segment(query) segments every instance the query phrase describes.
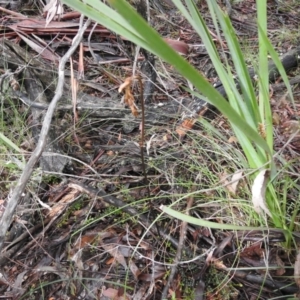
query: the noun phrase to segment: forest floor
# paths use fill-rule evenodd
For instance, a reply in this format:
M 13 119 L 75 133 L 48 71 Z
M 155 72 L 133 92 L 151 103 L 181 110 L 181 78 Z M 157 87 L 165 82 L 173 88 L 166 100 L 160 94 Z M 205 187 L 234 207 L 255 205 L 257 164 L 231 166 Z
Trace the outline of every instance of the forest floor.
M 278 154 L 276 163 L 281 170 L 277 185 L 286 216 L 286 224 L 293 232 L 293 238 L 289 239 L 279 231 L 241 231 L 214 229 L 186 224 L 161 212 L 161 205 L 172 205 L 173 209 L 183 212 L 189 210 L 190 215 L 221 224 L 233 224 L 245 226 L 261 226 L 262 220 L 253 209 L 251 201 L 251 183 L 244 165 L 245 159 L 226 119 L 212 107 L 183 134 L 178 128 L 182 121 L 180 104 L 166 119 L 164 115 L 170 103 L 187 103 L 193 99 L 184 87 L 189 87 L 188 82 L 178 74 L 174 68 L 156 58 L 155 67 L 157 77 L 151 103 L 146 104 L 146 142 L 145 161 L 147 178 L 145 179 L 139 144 L 141 119 L 131 115 L 131 111 L 121 103 L 122 94 L 118 93 L 119 86 L 133 74 L 135 46 L 103 27 L 92 23 L 66 69 L 66 80 L 63 103 L 71 109 L 58 109 L 52 122 L 45 153 L 36 167 L 18 204 L 0 256 L 0 299 L 205 299 L 300 299 L 299 211 L 300 128 L 299 123 L 300 109 L 299 69 L 295 68 L 287 73 L 292 85 L 295 103 L 292 103 L 280 77 L 270 84 L 269 94 L 273 112 L 274 148 Z M 8 97 L 3 90 L 4 80 L 9 73 L 9 89 L 14 83 L 29 96 L 35 90 L 44 92 L 39 102 L 46 106 L 56 92 L 58 62 L 69 48 L 78 29 L 80 14 L 66 7 L 62 16 L 46 25 L 47 12 L 43 12 L 42 1 L 14 1 L 5 8 L 0 4 L 2 48 L 1 52 L 0 165 L 0 217 L 5 209 L 6 203 L 37 143 L 45 111 L 27 103 L 22 97 Z M 200 38 L 177 11 L 171 0 L 154 1 L 150 2 L 151 25 L 192 64 L 213 84 L 219 80 Z M 300 2 L 291 0 L 283 1 L 269 0 L 268 5 L 268 36 L 277 52 L 282 55 L 299 46 Z M 249 68 L 256 68 L 258 61 L 258 44 L 255 0 L 231 1 L 230 16 Z M 218 39 L 205 1 L 198 1 L 199 10 L 210 29 L 221 56 L 230 61 L 225 42 Z M 137 101 L 140 88 L 137 84 L 131 91 Z M 141 52 L 138 57 L 137 73 L 144 59 Z M 222 1 L 218 1 L 223 10 L 230 10 Z M 102 106 L 100 111 L 95 108 L 100 101 Z

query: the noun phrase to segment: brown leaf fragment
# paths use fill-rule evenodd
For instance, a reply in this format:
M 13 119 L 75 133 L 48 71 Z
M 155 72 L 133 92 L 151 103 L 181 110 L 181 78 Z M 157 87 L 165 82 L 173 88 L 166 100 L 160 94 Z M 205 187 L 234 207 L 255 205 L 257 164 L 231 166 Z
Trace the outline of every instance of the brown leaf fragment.
M 107 297 L 111 299 L 115 299 L 115 296 L 116 298 L 118 294 L 118 290 L 116 289 L 110 288 L 106 288 L 108 289 L 103 289 L 102 292 L 102 296 L 103 296 Z
M 122 299 L 119 297 L 122 297 L 124 294 L 124 287 L 119 287 L 118 290 L 118 295 L 117 293 L 118 299 Z
M 191 130 L 196 121 L 196 119 L 185 119 L 178 127 L 177 125 L 176 132 L 180 138 L 183 138 L 189 130 Z
M 127 269 L 127 265 L 126 261 L 124 257 L 119 250 L 117 245 L 113 244 L 110 244 L 106 245 L 102 245 L 102 246 L 113 258 L 115 260 L 111 262 L 117 262 L 123 266 L 126 271 Z
M 52 51 L 47 46 L 39 45 L 37 41 L 34 41 L 21 34 L 17 32 L 18 36 L 25 42 L 27 43 L 29 47 L 30 47 L 45 59 L 58 63 L 60 58 L 57 54 Z
M 106 265 L 110 265 L 114 263 L 115 259 L 113 257 L 109 258 L 106 262 Z
M 189 51 L 189 47 L 185 42 L 177 40 L 170 39 L 168 38 L 163 39 L 176 51 L 181 54 L 186 55 L 187 55 Z
M 276 276 L 283 276 L 281 275 L 285 274 L 286 270 L 285 269 L 285 265 L 281 258 L 277 255 L 279 254 L 276 254 L 276 263 L 279 268 L 277 269 L 276 270 Z
M 80 242 L 75 245 L 74 244 L 74 248 L 79 250 L 79 249 L 83 248 L 88 245 L 94 243 L 97 236 L 95 233 L 94 234 L 86 235 L 82 236 L 79 241 Z
M 120 287 L 117 291 L 117 289 L 109 288 L 105 289 L 107 288 L 103 287 L 102 292 L 102 296 L 106 297 L 112 300 L 128 300 L 130 299 L 128 295 L 126 294 L 124 294 L 124 288 Z M 101 298 L 102 300 L 102 297 Z
M 111 156 L 109 157 L 115 156 L 115 152 L 111 150 L 109 150 L 106 152 L 107 156 Z
M 151 282 L 154 280 L 152 279 L 157 279 L 162 277 L 165 276 L 166 272 L 165 270 L 156 270 L 155 269 L 154 274 L 146 273 L 141 273 L 138 277 L 139 280 L 147 282 Z
M 141 272 L 140 271 L 136 265 L 132 260 L 129 260 L 129 267 L 134 276 L 136 280 L 138 280 L 138 276 L 139 276 Z
M 205 236 L 206 237 L 210 237 L 211 236 L 211 232 L 207 227 L 203 227 L 203 228 L 198 229 L 201 235 Z
M 54 204 L 54 206 L 50 209 L 52 210 L 48 213 L 47 217 L 51 218 L 56 217 L 66 209 L 67 205 L 69 205 L 74 202 L 78 195 L 79 195 L 79 191 L 75 189 L 71 189 L 67 194 L 62 197 L 58 203 Z
M 294 267 L 294 274 L 295 282 L 300 290 L 300 248 L 298 248 L 297 254 Z
M 240 257 L 245 258 L 256 258 L 260 259 L 264 257 L 264 250 L 261 248 L 262 244 L 261 242 L 255 242 L 250 246 L 244 249 L 243 250 L 240 254 Z

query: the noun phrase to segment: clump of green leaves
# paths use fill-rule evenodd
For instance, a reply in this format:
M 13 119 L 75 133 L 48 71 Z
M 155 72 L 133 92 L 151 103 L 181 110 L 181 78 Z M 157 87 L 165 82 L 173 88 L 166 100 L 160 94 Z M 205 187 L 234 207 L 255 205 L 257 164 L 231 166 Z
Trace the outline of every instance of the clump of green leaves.
M 292 100 L 293 96 L 283 67 L 278 56 L 267 37 L 267 0 L 257 0 L 257 20 L 259 43 L 257 78 L 258 86 L 258 98 L 247 68 L 241 49 L 228 15 L 221 10 L 216 1 L 210 0 L 207 3 L 215 29 L 220 40 L 225 39 L 234 66 L 233 70 L 228 62 L 222 63 L 217 47 L 211 37 L 209 30 L 196 5 L 194 0 L 172 0 L 181 13 L 188 21 L 201 38 L 205 46 L 216 71 L 225 89 L 227 96 L 227 100 L 191 65 L 168 45 L 163 40 L 157 32 L 152 28 L 146 22 L 126 0 L 108 0 L 109 6 L 101 2 L 92 0 L 81 1 L 77 0 L 63 0 L 63 2 L 83 13 L 113 31 L 156 55 L 176 68 L 180 74 L 192 84 L 199 92 L 198 96 L 214 106 L 228 119 L 246 158 L 247 164 L 243 167 L 254 169 L 267 168 L 271 169 L 271 179 L 266 194 L 266 198 L 272 217 L 271 222 L 278 228 L 287 229 L 285 214 L 272 182 L 277 173 L 273 159 L 273 135 L 272 114 L 269 99 L 268 53 L 270 55 L 288 88 Z M 166 212 L 177 218 L 203 226 L 233 229 L 245 229 L 245 227 L 208 222 L 204 225 L 197 219 L 193 220 L 183 214 L 176 213 L 169 207 Z M 241 89 L 237 89 L 236 80 L 238 80 Z

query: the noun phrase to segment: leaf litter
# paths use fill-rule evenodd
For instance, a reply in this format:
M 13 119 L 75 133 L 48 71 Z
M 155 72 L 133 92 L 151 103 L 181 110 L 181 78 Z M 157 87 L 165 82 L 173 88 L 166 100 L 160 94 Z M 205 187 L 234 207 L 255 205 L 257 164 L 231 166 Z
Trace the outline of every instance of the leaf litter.
M 190 191 L 193 184 L 200 189 L 210 189 L 212 182 L 223 186 L 195 196 L 195 203 L 191 211 L 193 215 L 221 223 L 230 223 L 230 215 L 237 204 L 228 203 L 228 208 L 217 202 L 228 193 L 234 198 L 243 198 L 244 180 L 240 165 L 231 165 L 227 156 L 221 154 L 220 148 L 226 149 L 227 153 L 238 147 L 223 118 L 212 111 L 213 120 L 207 119 L 224 129 L 225 141 L 214 144 L 213 138 L 193 119 L 187 119 L 178 125 L 176 118 L 147 125 L 148 175 L 151 199 L 147 199 L 139 155 L 138 132 L 134 130 L 126 133 L 123 129 L 140 122 L 136 117 L 140 103 L 135 103 L 139 93 L 131 75 L 130 43 L 99 25 L 87 30 L 82 51 L 83 62 L 79 64 L 80 54 L 74 57 L 75 77 L 84 70 L 88 84 L 79 84 L 79 90 L 102 99 L 108 94 L 120 102 L 120 97 L 117 92 L 120 82 L 125 92 L 125 101 L 133 115 L 127 114 L 120 119 L 115 116 L 104 119 L 80 115 L 75 127 L 76 138 L 69 125 L 73 123 L 73 115 L 62 112 L 54 126 L 62 129 L 58 138 L 62 150 L 73 158 L 71 166 L 67 167 L 63 174 L 45 173 L 43 181 L 28 187 L 27 192 L 23 197 L 7 238 L 6 245 L 0 256 L 1 274 L 1 295 L 15 299 L 20 299 L 29 293 L 38 300 L 42 294 L 49 299 L 96 299 L 159 299 L 168 281 L 179 245 L 181 222 L 165 217 L 160 220 L 158 206 L 174 204 L 178 210 L 186 210 L 186 203 L 176 201 Z M 266 299 L 299 293 L 299 253 L 293 250 L 288 256 L 281 247 L 284 237 L 275 231 L 263 232 L 244 232 L 232 235 L 230 231 L 215 230 L 188 225 L 175 275 L 167 291 L 167 298 L 186 299 L 245 299 L 260 295 L 260 299 Z M 54 69 L 63 53 L 70 45 L 73 37 L 78 31 L 79 13 L 61 10 L 60 1 L 50 1 L 44 11 L 43 18 L 31 7 L 32 15 L 25 19 L 23 14 L 12 12 L 4 17 L 10 21 L 0 35 L 23 47 L 27 45 L 33 55 L 47 61 L 48 67 Z M 201 44 L 191 29 L 175 13 L 176 27 L 167 22 L 163 25 L 161 17 L 165 12 L 156 7 L 153 12 L 157 27 L 170 45 L 205 72 L 213 83 L 216 78 Z M 293 108 L 283 96 L 279 96 L 275 84 L 272 96 L 277 129 L 276 149 L 280 150 L 290 135 L 297 132 L 299 123 L 292 118 L 299 116 L 298 103 Z M 164 104 L 172 98 L 183 102 L 188 96 L 186 91 L 179 89 L 184 83 L 169 65 L 156 66 L 161 77 L 155 96 L 159 110 L 164 111 Z M 244 0 L 234 5 L 234 12 L 244 18 L 231 17 L 240 33 L 253 39 L 253 33 L 250 15 L 255 13 Z M 269 213 L 264 197 L 268 170 L 262 170 L 254 181 L 252 188 L 252 203 L 257 212 Z M 298 134 L 285 149 L 285 156 L 295 158 L 299 153 Z M 15 176 L 3 169 L 1 175 L 13 182 Z M 5 199 L 8 192 L 1 182 L 1 199 Z M 90 55 L 89 46 L 97 54 L 98 65 Z M 275 16 L 270 26 L 275 28 L 281 21 Z M 87 43 L 87 36 L 92 31 L 94 35 L 92 43 Z M 270 15 L 276 16 L 274 9 L 270 8 Z M 230 178 L 224 173 L 224 169 L 229 170 Z M 200 8 L 206 14 L 206 8 L 203 4 Z M 290 16 L 287 22 L 295 23 Z M 11 108 L 5 107 L 8 116 Z M 288 49 L 289 43 L 280 47 Z M 120 103 L 119 112 L 125 108 Z M 281 97 L 281 102 L 276 101 L 275 97 Z M 1 201 L 1 210 L 6 208 Z

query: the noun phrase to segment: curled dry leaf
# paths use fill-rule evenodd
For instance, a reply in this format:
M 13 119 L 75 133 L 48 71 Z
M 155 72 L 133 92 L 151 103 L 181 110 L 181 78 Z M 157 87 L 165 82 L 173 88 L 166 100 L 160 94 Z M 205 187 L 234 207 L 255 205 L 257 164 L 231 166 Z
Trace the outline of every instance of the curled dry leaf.
M 231 195 L 235 196 L 236 194 L 237 188 L 239 183 L 243 176 L 243 171 L 238 171 L 233 174 L 231 179 L 229 182 L 228 178 L 229 176 L 225 170 L 220 176 L 219 175 L 222 184 L 224 184 L 224 187 L 229 191 Z
M 133 94 L 132 96 L 131 87 L 132 81 L 137 77 L 127 77 L 124 82 L 124 83 L 121 84 L 118 90 L 119 94 L 120 93 L 124 91 L 124 103 L 129 106 L 133 115 L 136 117 L 138 116 L 138 111 L 135 102 Z
M 231 182 L 227 185 L 227 189 L 230 190 L 228 191 L 234 195 L 236 195 L 237 188 L 239 183 L 243 176 L 243 171 L 236 171 L 238 172 L 234 173 L 231 179 Z
M 265 169 L 264 169 L 259 172 L 259 173 L 255 179 L 251 190 L 252 192 L 252 202 L 254 206 L 255 211 L 260 214 L 263 210 L 267 215 L 271 217 L 271 214 L 269 210 L 266 205 L 265 198 L 265 194 L 268 181 L 269 177 L 269 170 Z

